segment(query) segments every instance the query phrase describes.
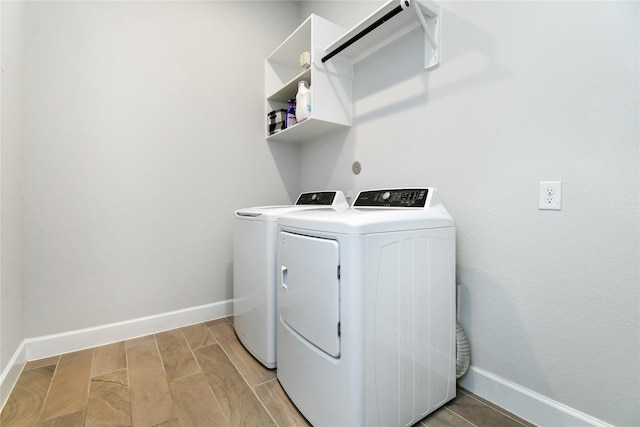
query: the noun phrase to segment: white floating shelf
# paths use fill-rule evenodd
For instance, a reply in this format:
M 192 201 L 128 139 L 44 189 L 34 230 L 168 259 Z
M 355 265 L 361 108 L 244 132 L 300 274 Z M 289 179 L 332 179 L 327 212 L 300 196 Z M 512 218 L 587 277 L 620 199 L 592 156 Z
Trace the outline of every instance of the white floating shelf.
M 337 56 L 345 58 L 355 63 L 361 60 L 420 26 L 425 35 L 425 69 L 429 69 L 438 65 L 440 60 L 439 49 L 440 41 L 439 6 L 434 2 L 427 0 L 390 0 L 326 48 L 327 55 L 322 58 L 322 62 L 329 61 L 332 56 Z
M 317 137 L 323 135 L 342 129 L 348 128 L 349 126 L 322 120 L 319 120 L 312 117 L 272 135 L 267 136 L 267 141 L 275 141 L 294 142 L 298 143 L 307 141 Z

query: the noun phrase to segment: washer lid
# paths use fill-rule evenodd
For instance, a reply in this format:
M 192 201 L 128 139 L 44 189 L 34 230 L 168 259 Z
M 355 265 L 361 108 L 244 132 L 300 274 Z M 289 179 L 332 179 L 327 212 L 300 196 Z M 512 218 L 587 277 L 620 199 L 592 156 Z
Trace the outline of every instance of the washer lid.
M 254 207 L 240 209 L 235 211 L 235 217 L 239 219 L 269 222 L 268 221 L 276 222 L 278 217 L 286 213 L 304 210 L 317 209 L 328 209 L 343 210 L 349 207 L 345 197 L 342 191 L 324 191 L 322 192 L 315 192 L 301 193 L 296 202 L 296 205 L 281 205 Z

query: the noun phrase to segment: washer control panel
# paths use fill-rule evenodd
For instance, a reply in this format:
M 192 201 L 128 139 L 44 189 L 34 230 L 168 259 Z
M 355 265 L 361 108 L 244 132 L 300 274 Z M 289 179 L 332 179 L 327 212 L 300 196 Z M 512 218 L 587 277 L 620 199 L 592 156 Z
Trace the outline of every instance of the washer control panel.
M 360 192 L 356 200 L 353 205 L 355 207 L 388 207 L 411 208 L 424 208 L 426 204 L 428 189 L 388 189 L 364 191 Z
M 295 204 L 296 205 L 332 205 L 337 192 L 332 191 L 330 192 L 320 192 L 302 193 L 299 197 Z

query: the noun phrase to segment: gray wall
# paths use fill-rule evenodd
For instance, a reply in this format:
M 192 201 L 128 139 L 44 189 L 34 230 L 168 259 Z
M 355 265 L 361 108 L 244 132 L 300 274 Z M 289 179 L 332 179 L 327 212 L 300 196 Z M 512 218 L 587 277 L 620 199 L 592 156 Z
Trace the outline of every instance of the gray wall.
M 22 239 L 23 235 L 21 194 L 22 176 L 20 156 L 20 136 L 23 129 L 19 114 L 21 107 L 21 84 L 23 56 L 21 28 L 22 17 L 19 4 L 10 14 L 0 10 L 1 70 L 0 77 L 0 114 L 1 118 L 0 127 L 0 372 L 3 372 L 14 353 L 24 338 L 22 270 Z
M 3 16 L 6 20 L 23 7 L 23 21 L 15 31 L 23 34 L 24 67 L 20 89 L 19 121 L 24 124 L 19 142 L 22 150 L 24 245 L 23 283 L 26 337 L 33 337 L 97 326 L 232 299 L 232 222 L 234 209 L 260 204 L 289 202 L 297 191 L 297 149 L 272 148 L 264 142 L 264 59 L 298 24 L 298 8 L 278 2 L 2 2 Z M 12 32 L 2 38 L 8 45 L 13 44 Z
M 357 64 L 353 86 L 354 126 L 348 131 L 305 144 L 301 156 L 302 189 L 322 187 L 358 190 L 394 186 L 435 186 L 457 223 L 457 277 L 462 286 L 461 321 L 471 340 L 473 366 L 615 425 L 636 425 L 640 419 L 639 264 L 639 63 L 639 2 L 442 2 L 442 61 L 438 70 L 424 72 L 421 34 L 416 33 Z M 362 2 L 346 3 L 305 2 L 305 10 L 351 27 L 365 16 Z M 541 180 L 563 181 L 563 211 L 538 211 L 538 185 Z M 362 174 L 355 176 L 350 171 L 354 160 L 362 163 Z

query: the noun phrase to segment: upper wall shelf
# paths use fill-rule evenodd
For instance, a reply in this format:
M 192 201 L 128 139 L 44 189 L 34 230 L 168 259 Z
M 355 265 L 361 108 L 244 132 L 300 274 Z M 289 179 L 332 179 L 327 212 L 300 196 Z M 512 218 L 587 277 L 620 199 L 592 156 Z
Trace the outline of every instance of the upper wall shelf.
M 425 69 L 433 68 L 439 64 L 440 27 L 439 20 L 440 7 L 430 0 L 391 0 L 385 4 L 338 39 L 325 48 L 327 54 L 322 58 L 322 62 L 330 61 L 332 57 L 337 56 L 345 58 L 355 63 L 422 25 L 425 37 Z
M 328 133 L 350 127 L 352 123 L 352 84 L 353 66 L 347 61 L 337 61 L 325 64 L 318 59 L 327 54 L 323 47 L 345 32 L 345 29 L 319 16 L 312 14 L 283 42 L 275 50 L 265 61 L 265 79 L 266 113 L 289 108 L 287 100 L 296 98 L 299 81 L 304 80 L 310 84 L 312 106 L 310 117 L 305 120 L 272 134 L 266 129 L 266 139 L 270 141 L 282 141 L 300 143 Z M 300 65 L 300 55 L 304 52 L 309 52 L 311 57 L 310 65 L 306 68 Z

